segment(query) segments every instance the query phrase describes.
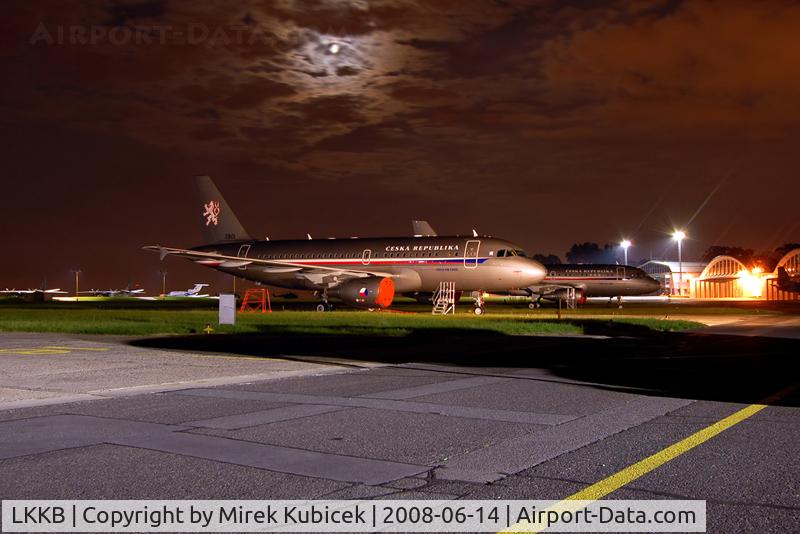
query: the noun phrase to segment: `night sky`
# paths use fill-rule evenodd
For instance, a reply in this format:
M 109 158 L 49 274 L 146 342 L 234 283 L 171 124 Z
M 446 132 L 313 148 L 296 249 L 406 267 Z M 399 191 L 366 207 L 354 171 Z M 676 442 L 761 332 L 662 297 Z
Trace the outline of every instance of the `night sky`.
M 775 0 L 758 2 L 433 0 L 229 2 L 67 0 L 62 2 L 4 1 L 0 29 L 0 118 L 3 197 L 0 287 L 36 287 L 46 276 L 50 286 L 70 287 L 70 268 L 81 267 L 83 287 L 123 287 L 132 280 L 155 292 L 160 268 L 168 269 L 170 289 L 208 280 L 220 291 L 223 277 L 177 258 L 160 263 L 157 255 L 139 250 L 144 245 L 193 246 L 201 241 L 190 177 L 211 174 L 252 235 L 272 238 L 407 235 L 413 218 L 428 219 L 440 233 L 481 232 L 516 241 L 532 252 L 563 254 L 574 242 L 634 240 L 631 259 L 676 256 L 668 235 L 676 225 L 687 229 L 684 259 L 693 259 L 710 245 L 740 245 L 762 251 L 800 238 L 798 163 L 800 111 L 800 4 Z

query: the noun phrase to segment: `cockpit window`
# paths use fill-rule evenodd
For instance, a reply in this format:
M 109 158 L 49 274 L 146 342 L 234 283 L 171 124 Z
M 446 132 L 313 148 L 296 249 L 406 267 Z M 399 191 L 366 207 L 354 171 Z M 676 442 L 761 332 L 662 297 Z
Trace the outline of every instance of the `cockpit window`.
M 505 257 L 513 257 L 517 256 L 522 257 L 527 257 L 524 251 L 520 249 L 503 249 L 498 251 L 496 257 L 500 258 Z

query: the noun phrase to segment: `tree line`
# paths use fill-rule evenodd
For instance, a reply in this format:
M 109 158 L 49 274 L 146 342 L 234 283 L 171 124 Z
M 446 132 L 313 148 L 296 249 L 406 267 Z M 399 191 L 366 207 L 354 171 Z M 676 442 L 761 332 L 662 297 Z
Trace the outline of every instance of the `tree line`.
M 702 262 L 710 262 L 715 256 L 726 255 L 736 258 L 748 266 L 758 266 L 768 272 L 773 271 L 781 257 L 793 249 L 800 248 L 800 243 L 786 243 L 774 249 L 757 252 L 751 249 L 738 246 L 716 245 L 708 247 L 701 257 Z M 614 244 L 606 244 L 602 246 L 594 242 L 574 243 L 565 254 L 566 263 L 575 263 L 614 264 L 620 260 L 620 254 L 619 247 Z M 561 264 L 562 260 L 558 255 L 550 254 L 534 254 L 533 259 L 545 264 Z

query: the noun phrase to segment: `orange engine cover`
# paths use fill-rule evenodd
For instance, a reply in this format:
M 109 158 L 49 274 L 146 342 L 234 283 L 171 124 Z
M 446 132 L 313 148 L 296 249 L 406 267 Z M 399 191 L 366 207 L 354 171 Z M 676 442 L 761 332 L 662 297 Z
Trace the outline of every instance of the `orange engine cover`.
M 388 308 L 393 301 L 395 293 L 395 286 L 393 281 L 389 278 L 369 277 L 370 278 L 352 279 L 343 283 L 329 292 L 332 296 L 340 298 L 346 304 L 358 307 L 373 308 Z

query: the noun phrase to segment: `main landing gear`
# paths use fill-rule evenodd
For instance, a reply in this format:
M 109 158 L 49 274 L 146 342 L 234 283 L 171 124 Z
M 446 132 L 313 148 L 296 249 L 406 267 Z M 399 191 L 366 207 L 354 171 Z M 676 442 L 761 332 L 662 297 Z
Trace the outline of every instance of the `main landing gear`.
M 321 295 L 322 302 L 316 306 L 316 312 L 328 312 L 333 311 L 333 306 L 328 300 L 326 293 L 322 293 Z
M 540 294 L 535 300 L 532 299 L 528 306 L 529 309 L 533 310 L 537 309 L 541 307 L 541 303 L 542 297 Z
M 476 291 L 471 294 L 474 300 L 474 314 L 478 316 L 485 314 L 485 302 L 483 296 L 483 291 Z

